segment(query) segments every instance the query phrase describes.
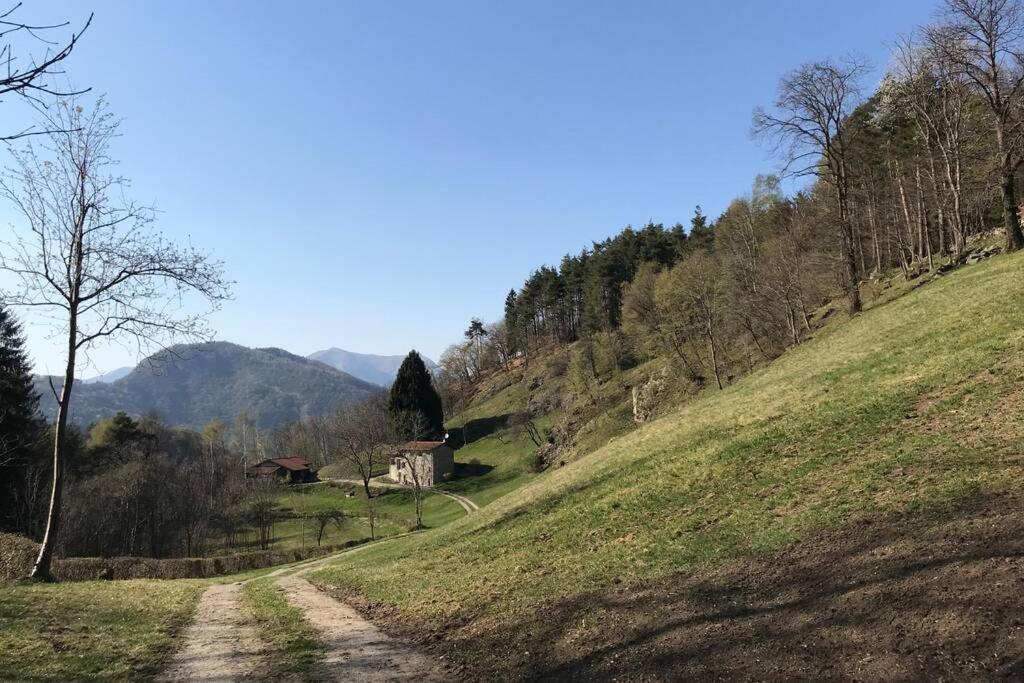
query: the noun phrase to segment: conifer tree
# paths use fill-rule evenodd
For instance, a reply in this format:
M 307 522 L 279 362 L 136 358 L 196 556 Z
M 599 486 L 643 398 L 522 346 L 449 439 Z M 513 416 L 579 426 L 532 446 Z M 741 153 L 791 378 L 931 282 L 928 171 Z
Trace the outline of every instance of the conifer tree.
M 9 310 L 0 303 L 0 528 L 7 527 L 18 488 L 24 485 L 23 469 L 34 452 L 33 448 L 41 433 L 42 423 L 38 416 L 38 398 L 33 390 L 31 369 L 24 347 L 24 339 L 19 325 Z
M 401 438 L 415 439 L 428 438 L 440 438 L 444 434 L 442 402 L 433 385 L 432 378 L 425 364 L 419 354 L 413 349 L 402 362 L 390 392 L 388 408 L 390 417 Z M 426 433 L 409 433 L 409 424 L 416 424 L 415 415 L 420 415 Z
M 9 310 L 0 303 L 0 463 L 11 457 L 33 440 L 39 428 L 38 413 L 38 398 L 33 388 L 31 367 L 24 346 L 24 340 L 20 326 Z

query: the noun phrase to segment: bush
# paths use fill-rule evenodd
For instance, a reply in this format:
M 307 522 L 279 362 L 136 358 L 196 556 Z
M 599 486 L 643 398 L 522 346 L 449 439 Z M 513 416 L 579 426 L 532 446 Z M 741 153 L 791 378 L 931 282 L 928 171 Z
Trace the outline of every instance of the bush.
M 40 545 L 25 537 L 7 533 L 0 533 L 0 581 L 10 581 L 27 577 L 31 571 Z

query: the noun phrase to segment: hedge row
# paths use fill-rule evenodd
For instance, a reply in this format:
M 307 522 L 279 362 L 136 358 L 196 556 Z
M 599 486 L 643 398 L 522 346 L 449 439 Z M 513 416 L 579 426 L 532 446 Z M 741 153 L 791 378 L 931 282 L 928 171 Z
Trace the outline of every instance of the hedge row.
M 366 542 L 371 539 L 351 540 L 343 544 L 300 550 L 277 550 L 248 552 L 205 558 L 178 558 L 158 559 L 141 557 L 85 558 L 54 559 L 53 572 L 58 580 L 69 581 L 99 580 L 204 578 L 232 574 L 304 560 L 325 555 Z M 30 571 L 39 545 L 18 535 L 0 534 L 0 580 L 8 581 L 27 576 Z

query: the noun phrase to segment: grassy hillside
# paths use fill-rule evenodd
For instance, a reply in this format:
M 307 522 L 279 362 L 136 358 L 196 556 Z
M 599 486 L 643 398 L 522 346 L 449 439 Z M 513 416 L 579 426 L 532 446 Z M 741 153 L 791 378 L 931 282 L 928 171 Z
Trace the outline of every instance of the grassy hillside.
M 535 623 L 539 604 L 589 591 L 608 591 L 758 552 L 782 548 L 797 539 L 895 515 L 937 516 L 968 507 L 1019 482 L 1024 461 L 1024 256 L 1014 254 L 962 269 L 854 318 L 825 328 L 816 338 L 721 392 L 708 392 L 686 406 L 494 502 L 481 512 L 440 529 L 358 553 L 315 575 L 318 581 L 376 604 L 395 606 L 409 619 L 457 627 L 470 622 L 494 634 L 513 622 Z

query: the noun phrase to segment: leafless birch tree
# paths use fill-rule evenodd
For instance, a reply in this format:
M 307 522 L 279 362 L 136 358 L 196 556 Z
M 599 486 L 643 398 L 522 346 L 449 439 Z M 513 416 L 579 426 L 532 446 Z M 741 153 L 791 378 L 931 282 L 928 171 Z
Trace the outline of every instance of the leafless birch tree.
M 31 577 L 48 580 L 53 550 L 59 533 L 66 431 L 79 356 L 98 343 L 117 338 L 132 340 L 140 348 L 163 348 L 173 340 L 202 340 L 212 336 L 205 321 L 208 311 L 196 313 L 188 305 L 187 296 L 194 293 L 214 307 L 229 295 L 222 265 L 191 247 L 179 248 L 153 228 L 153 210 L 125 199 L 128 181 L 116 173 L 110 147 L 119 127 L 102 100 L 89 109 L 79 104 L 77 98 L 65 98 L 41 111 L 48 133 L 39 147 L 31 143 L 14 154 L 14 165 L 0 180 L 0 196 L 10 201 L 21 215 L 12 239 L 0 252 L 0 269 L 13 274 L 19 285 L 8 297 L 9 303 L 34 308 L 50 320 L 56 333 L 66 339 L 66 361 L 62 386 L 52 387 L 58 406 L 53 452 L 52 492 L 43 542 Z

